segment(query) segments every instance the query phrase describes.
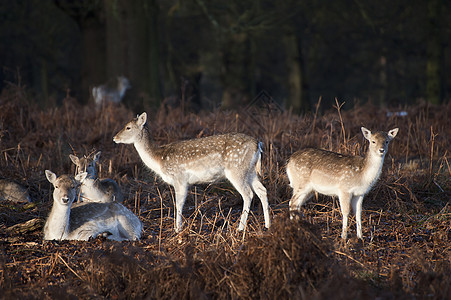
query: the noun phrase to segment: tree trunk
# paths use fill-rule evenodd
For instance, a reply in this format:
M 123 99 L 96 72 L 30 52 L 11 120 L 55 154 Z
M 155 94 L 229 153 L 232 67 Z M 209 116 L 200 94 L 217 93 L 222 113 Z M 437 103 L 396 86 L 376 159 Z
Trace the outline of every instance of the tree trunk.
M 110 79 L 122 73 L 124 73 L 126 64 L 125 57 L 126 59 L 126 52 L 123 46 L 129 43 L 125 39 L 125 20 L 123 20 L 124 14 L 122 7 L 123 1 L 111 1 L 105 0 L 104 2 L 106 22 L 106 68 L 107 79 Z M 122 75 L 128 75 L 127 73 Z
M 388 78 L 387 73 L 387 59 L 385 55 L 381 55 L 379 61 L 379 68 L 380 66 L 379 75 L 379 85 L 380 85 L 378 94 L 378 98 L 377 100 L 379 105 L 385 105 L 386 100 L 387 96 L 388 81 L 387 78 Z
M 158 105 L 161 101 L 162 96 L 162 87 L 160 77 L 160 70 L 159 72 L 160 60 L 159 47 L 158 24 L 159 8 L 155 0 L 153 0 L 148 2 L 144 1 L 144 3 L 148 3 L 148 22 L 147 26 L 148 30 L 149 62 L 148 61 L 149 76 L 149 80 L 148 84 L 149 92 L 151 99 L 154 99 L 154 104 Z M 144 104 L 150 105 L 150 103 L 146 103 Z
M 439 104 L 442 98 L 442 83 L 443 47 L 441 39 L 441 33 L 440 29 L 441 23 L 441 14 L 442 4 L 441 0 L 428 0 L 428 23 L 429 33 L 427 41 L 427 55 L 426 76 L 427 80 L 426 85 L 426 100 L 435 104 Z
M 81 85 L 82 92 L 80 93 L 82 96 L 81 98 L 83 103 L 87 103 L 92 96 L 91 93 L 92 87 L 103 83 L 106 79 L 106 61 L 105 57 L 106 53 L 105 40 L 105 26 L 97 20 L 91 19 L 83 23 L 81 32 L 82 34 L 82 52 Z
M 293 112 L 299 113 L 308 109 L 309 105 L 307 97 L 305 97 L 304 92 L 303 67 L 301 58 L 302 54 L 300 45 L 298 37 L 293 33 L 295 32 L 291 32 L 284 37 L 284 45 L 286 56 L 286 64 L 288 72 L 287 77 L 289 94 L 287 100 L 287 107 L 292 108 Z
M 156 105 L 161 98 L 161 92 L 159 71 L 158 24 L 158 7 L 155 0 L 150 1 L 138 0 L 131 2 L 123 0 L 113 1 L 105 0 L 106 19 L 107 53 L 107 73 L 111 79 L 122 74 L 130 79 L 132 89 L 127 93 L 131 94 L 129 99 L 136 99 L 132 105 L 141 109 L 147 106 Z
M 222 48 L 223 50 L 221 79 L 223 88 L 222 103 L 222 107 L 226 109 L 236 108 L 245 104 L 249 101 L 249 97 L 250 87 L 249 89 L 250 78 L 249 69 L 251 68 L 250 43 L 248 35 L 244 33 L 230 35 L 226 38 Z

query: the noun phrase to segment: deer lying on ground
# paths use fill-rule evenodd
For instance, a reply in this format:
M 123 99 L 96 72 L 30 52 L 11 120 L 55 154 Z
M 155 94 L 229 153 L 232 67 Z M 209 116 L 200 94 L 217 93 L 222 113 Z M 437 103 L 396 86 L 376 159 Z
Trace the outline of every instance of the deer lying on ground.
M 3 200 L 17 202 L 31 202 L 31 198 L 30 197 L 27 189 L 21 185 L 13 181 L 6 179 L 0 179 L 0 201 Z
M 120 203 L 114 202 L 107 203 L 85 202 L 73 204 L 76 194 L 77 185 L 85 179 L 87 175 L 86 171 L 75 176 L 75 179 L 68 175 L 62 175 L 58 177 L 51 171 L 45 170 L 46 176 L 49 182 L 53 184 L 54 188 L 53 197 L 53 205 L 51 211 L 44 227 L 44 240 L 88 240 L 91 238 L 95 238 L 99 235 L 104 235 L 109 239 L 118 241 L 129 240 L 137 240 L 141 237 L 142 224 L 138 217 Z
M 361 129 L 364 136 L 369 142 L 369 148 L 365 157 L 354 156 L 350 156 L 318 149 L 308 148 L 295 152 L 290 158 L 287 164 L 287 173 L 293 192 L 289 205 L 290 212 L 296 211 L 311 197 L 313 192 L 317 192 L 329 196 L 338 196 L 343 219 L 342 232 L 342 238 L 347 239 L 347 229 L 348 217 L 351 205 L 356 215 L 357 233 L 358 238 L 362 239 L 361 221 L 361 217 L 363 197 L 371 189 L 378 179 L 381 172 L 384 159 L 387 152 L 389 142 L 397 135 L 398 128 L 392 129 L 387 133 L 383 132 L 379 132 L 372 134 L 370 130 L 363 127 Z
M 122 203 L 123 201 L 123 195 L 118 184 L 113 180 L 108 178 L 100 179 L 97 177 L 96 164 L 100 157 L 101 153 L 100 151 L 81 158 L 71 154 L 69 156 L 71 160 L 76 166 L 76 174 L 79 174 L 83 172 L 87 172 L 87 176 L 80 187 L 79 197 L 81 201 L 102 202 L 112 202 L 114 201 Z
M 126 90 L 131 87 L 128 78 L 121 76 L 117 76 L 117 86 L 111 86 L 107 84 L 102 85 L 92 88 L 92 94 L 96 104 L 98 108 L 105 102 L 111 102 L 117 104 L 121 101 L 125 94 Z
M 270 228 L 269 208 L 266 189 L 259 180 L 257 174 L 261 167 L 261 144 L 253 138 L 243 134 L 226 134 L 178 142 L 160 146 L 153 143 L 150 131 L 146 124 L 148 114 L 144 112 L 138 117 L 130 121 L 113 139 L 116 143 L 133 144 L 144 163 L 167 183 L 174 187 L 176 196 L 176 221 L 175 228 L 176 232 L 180 232 L 182 225 L 182 211 L 186 198 L 189 185 L 200 183 L 207 183 L 222 179 L 228 179 L 242 197 L 244 202 L 238 230 L 244 230 L 247 222 L 250 206 L 254 193 L 259 197 L 263 208 L 266 228 Z

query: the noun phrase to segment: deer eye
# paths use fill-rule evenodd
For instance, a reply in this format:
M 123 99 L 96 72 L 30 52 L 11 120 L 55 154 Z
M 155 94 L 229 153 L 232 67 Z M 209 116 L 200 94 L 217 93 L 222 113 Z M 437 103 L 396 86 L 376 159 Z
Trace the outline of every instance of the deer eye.
M 128 126 L 127 125 L 126 130 L 130 130 L 131 128 L 132 127 Z
M 373 139 L 372 142 L 374 145 L 376 143 Z

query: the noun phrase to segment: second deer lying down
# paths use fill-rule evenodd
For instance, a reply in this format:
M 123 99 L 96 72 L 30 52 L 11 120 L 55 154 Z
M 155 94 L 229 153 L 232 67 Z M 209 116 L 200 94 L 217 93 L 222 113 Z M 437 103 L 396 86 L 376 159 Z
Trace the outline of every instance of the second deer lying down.
M 373 134 L 367 129 L 363 127 L 361 129 L 364 136 L 370 143 L 365 157 L 349 156 L 323 150 L 309 148 L 301 150 L 293 154 L 290 158 L 287 165 L 287 174 L 293 191 L 293 195 L 289 204 L 291 212 L 298 210 L 312 195 L 314 191 L 325 195 L 334 196 L 338 196 L 343 220 L 342 235 L 343 240 L 347 238 L 347 229 L 348 217 L 351 205 L 356 215 L 357 231 L 357 237 L 362 239 L 361 220 L 362 203 L 364 195 L 369 191 L 379 178 L 385 156 L 387 152 L 389 142 L 397 135 L 398 128 L 391 130 L 387 133 L 383 132 L 378 132 Z
M 80 201 L 103 202 L 112 202 L 114 201 L 122 203 L 123 201 L 123 195 L 117 183 L 113 180 L 108 178 L 102 179 L 97 178 L 96 164 L 98 161 L 101 153 L 100 151 L 94 154 L 92 152 L 90 155 L 79 158 L 77 156 L 70 154 L 69 157 L 76 167 L 76 173 L 79 174 L 83 172 L 87 172 L 87 176 L 80 187 Z
M 4 200 L 16 202 L 31 202 L 31 198 L 30 197 L 27 189 L 21 185 L 13 181 L 6 179 L 0 179 L 0 201 Z
M 178 233 L 182 227 L 182 211 L 186 198 L 189 185 L 197 183 L 207 183 L 227 178 L 241 195 L 244 201 L 243 210 L 238 229 L 243 230 L 246 225 L 251 202 L 254 192 L 259 197 L 263 208 L 266 228 L 270 228 L 269 208 L 266 189 L 258 179 L 257 172 L 261 166 L 261 145 L 255 139 L 243 134 L 226 134 L 173 143 L 162 146 L 155 145 L 152 141 L 150 131 L 146 125 L 147 113 L 143 113 L 128 123 L 113 139 L 116 143 L 133 144 L 144 163 L 167 183 L 174 187 L 176 196 L 176 220 L 175 229 Z
M 86 202 L 73 204 L 76 194 L 77 185 L 87 177 L 87 172 L 80 173 L 74 178 L 67 175 L 56 176 L 53 172 L 46 170 L 46 176 L 49 182 L 53 184 L 54 188 L 52 209 L 44 227 L 44 240 L 85 240 L 106 234 L 108 239 L 119 241 L 128 240 L 137 240 L 141 237 L 142 224 L 138 217 L 120 203 L 114 202 L 106 203 Z

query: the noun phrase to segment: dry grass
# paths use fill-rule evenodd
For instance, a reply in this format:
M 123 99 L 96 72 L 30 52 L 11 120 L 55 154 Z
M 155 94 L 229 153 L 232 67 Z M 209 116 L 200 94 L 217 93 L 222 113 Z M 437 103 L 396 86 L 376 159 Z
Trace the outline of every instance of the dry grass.
M 450 103 L 436 107 L 424 103 L 400 109 L 408 112 L 408 117 L 387 116 L 385 110 L 367 105 L 357 107 L 351 111 L 343 111 L 339 102 L 325 113 L 299 116 L 276 109 L 251 107 L 239 112 L 220 111 L 191 114 L 178 109 L 163 107 L 156 111 L 150 111 L 150 127 L 157 143 L 162 144 L 183 139 L 235 131 L 243 132 L 261 139 L 265 144 L 263 163 L 263 182 L 268 191 L 274 225 L 269 231 L 263 231 L 263 216 L 259 202 L 254 200 L 247 230 L 241 234 L 235 231 L 242 207 L 240 195 L 227 182 L 192 187 L 184 210 L 185 230 L 177 236 L 173 231 L 173 190 L 146 169 L 132 146 L 114 144 L 111 137 L 134 115 L 123 107 L 106 106 L 99 112 L 91 106 L 81 106 L 73 99 L 67 98 L 61 107 L 42 111 L 27 103 L 23 89 L 13 86 L 0 96 L 0 177 L 12 179 L 28 187 L 34 204 L 0 203 L 0 293 L 5 298 L 237 298 L 347 299 L 352 298 L 422 298 L 443 299 L 451 293 L 450 208 L 451 172 L 449 160 L 451 125 L 449 119 Z M 64 241 L 60 242 L 42 242 L 42 221 L 25 233 L 7 229 L 35 218 L 44 221 L 51 207 L 51 184 L 46 181 L 43 170 L 50 169 L 58 174 L 75 172 L 68 154 L 84 155 L 94 150 L 102 150 L 100 176 L 113 178 L 120 184 L 125 196 L 125 205 L 137 214 L 145 225 L 142 241 L 118 243 L 99 238 L 89 242 Z M 289 221 L 286 213 L 291 193 L 284 170 L 288 156 L 301 147 L 314 146 L 350 154 L 363 155 L 366 145 L 360 131 L 361 125 L 373 130 L 387 130 L 399 126 L 399 134 L 391 144 L 381 179 L 364 200 L 363 226 L 364 242 L 355 239 L 355 223 L 351 219 L 350 240 L 344 244 L 340 239 L 341 217 L 337 201 L 320 195 L 303 208 L 302 221 Z

